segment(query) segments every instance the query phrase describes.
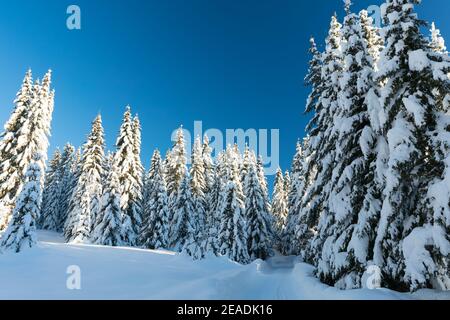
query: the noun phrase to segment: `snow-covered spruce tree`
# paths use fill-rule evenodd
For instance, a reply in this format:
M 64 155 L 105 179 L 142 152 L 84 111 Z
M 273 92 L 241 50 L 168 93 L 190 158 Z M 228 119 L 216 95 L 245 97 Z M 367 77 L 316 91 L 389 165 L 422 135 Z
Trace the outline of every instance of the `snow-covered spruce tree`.
M 143 221 L 143 225 L 140 236 L 140 242 L 143 247 L 150 249 L 167 249 L 169 246 L 169 219 L 168 198 L 166 184 L 164 177 L 164 170 L 163 163 L 159 151 L 157 149 L 153 154 L 152 159 L 151 168 L 149 173 L 145 201 L 145 205 L 146 211 L 145 215 L 147 218 Z
M 133 173 L 135 177 L 136 183 L 135 190 L 136 204 L 137 202 L 139 212 L 141 216 L 141 220 L 142 222 L 143 204 L 143 186 L 145 174 L 145 169 L 142 163 L 141 158 L 141 126 L 140 121 L 138 116 L 136 115 L 133 120 L 133 147 L 135 158 L 135 169 Z
M 343 37 L 342 53 L 345 63 L 338 98 L 339 106 L 335 114 L 336 130 L 338 137 L 335 147 L 335 163 L 332 175 L 328 207 L 323 224 L 319 224 L 319 237 L 323 239 L 323 247 L 319 260 L 317 272 L 322 281 L 346 289 L 360 288 L 361 277 L 365 270 L 364 264 L 367 260 L 368 242 L 368 237 L 354 238 L 353 247 L 349 249 L 349 243 L 358 221 L 358 214 L 361 210 L 373 177 L 374 161 L 373 152 L 376 140 L 374 130 L 372 129 L 366 100 L 367 93 L 371 88 L 371 78 L 373 71 L 372 61 L 364 41 L 361 26 L 358 22 L 358 16 L 350 11 L 350 0 L 346 4 L 346 15 L 342 31 Z M 361 222 L 368 223 L 365 219 L 369 213 L 364 210 Z M 379 203 L 370 205 L 379 208 Z M 354 256 L 359 255 L 359 262 Z M 370 227 L 365 224 L 364 228 Z
M 380 28 L 374 26 L 373 18 L 369 16 L 368 12 L 366 10 L 362 10 L 359 14 L 359 19 L 360 31 L 361 35 L 364 40 L 365 49 L 366 53 L 366 59 L 370 60 L 374 70 L 377 71 L 378 69 L 378 64 L 380 57 L 384 44 L 383 40 L 380 34 Z
M 141 199 L 138 191 L 140 184 L 139 173 L 141 169 L 136 161 L 136 142 L 134 136 L 134 130 L 130 107 L 127 106 L 116 144 L 117 149 L 114 161 L 119 169 L 118 173 L 120 188 L 120 205 L 123 217 L 122 242 L 126 245 L 133 246 L 137 245 L 137 239 L 141 226 Z
M 315 229 L 317 225 L 320 212 L 319 203 L 316 199 L 320 194 L 320 190 L 323 186 L 317 186 L 314 182 L 316 181 L 318 170 L 322 168 L 319 161 L 315 161 L 321 153 L 317 152 L 323 135 L 319 127 L 319 123 L 325 123 L 327 113 L 320 114 L 323 110 L 321 103 L 322 90 L 326 88 L 322 83 L 323 54 L 318 51 L 314 38 L 310 38 L 310 48 L 309 50 L 311 57 L 308 74 L 305 78 L 305 84 L 311 87 L 311 92 L 308 97 L 306 105 L 305 114 L 313 113 L 312 118 L 306 128 L 308 135 L 308 144 L 303 144 L 299 141 L 297 144 L 296 153 L 293 160 L 292 169 L 292 183 L 289 198 L 289 209 L 287 226 L 284 238 L 285 248 L 285 253 L 297 255 L 303 252 L 303 258 L 311 263 L 312 257 L 309 256 L 310 248 L 310 241 L 315 233 Z M 328 50 L 330 51 L 333 45 L 339 49 L 340 44 L 330 40 L 332 35 L 339 36 L 340 25 L 334 25 L 335 20 L 332 20 Z M 304 153 L 309 152 L 311 160 L 308 163 L 307 167 L 303 168 Z M 333 27 L 338 31 L 332 33 Z
M 191 192 L 190 187 L 189 175 L 186 173 L 178 190 L 176 199 L 172 204 L 171 209 L 173 212 L 170 228 L 169 239 L 170 248 L 177 251 L 182 251 L 187 240 L 191 237 L 191 233 L 196 231 L 191 230 L 192 225 L 189 223 L 193 222 L 191 218 L 195 213 L 195 209 Z
M 194 258 L 203 258 L 206 250 L 207 236 L 208 231 L 207 228 L 207 201 L 206 196 L 207 190 L 203 152 L 203 146 L 200 137 L 197 137 L 194 143 L 191 159 L 190 178 L 190 187 L 194 205 L 195 216 L 190 217 L 196 220 L 194 226 L 194 221 L 190 221 L 190 228 L 196 227 L 196 229 L 192 229 L 196 232 L 195 237 L 190 240 L 193 241 L 198 242 L 195 246 L 195 250 L 192 250 L 192 244 L 185 250 L 188 250 Z
M 187 211 L 186 228 L 186 236 L 182 248 L 182 252 L 189 255 L 195 260 L 204 258 L 206 249 L 206 240 L 204 236 L 204 226 L 200 225 L 205 221 L 199 215 L 199 211 L 196 211 L 196 205 L 194 201 L 192 209 Z M 192 181 L 193 177 L 190 177 L 191 190 L 194 183 Z M 195 200 L 195 197 L 192 193 L 192 196 Z
M 239 172 L 239 165 L 234 151 L 231 146 L 228 146 L 224 158 L 224 168 L 225 172 L 221 174 L 224 180 L 222 188 L 220 192 L 218 208 L 218 214 L 220 225 L 218 232 L 218 243 L 219 253 L 230 258 L 232 260 L 244 264 L 250 262 L 250 257 L 248 251 L 248 238 L 245 226 L 244 215 L 244 197 Z
M 440 121 L 442 118 L 438 112 L 445 103 L 435 99 L 448 89 L 448 57 L 434 52 L 426 38 L 421 34 L 420 28 L 426 24 L 418 19 L 413 6 L 421 1 L 415 0 L 388 0 L 382 10 L 386 26 L 383 31 L 386 46 L 381 56 L 379 78 L 383 85 L 380 91 L 380 103 L 383 109 L 380 120 L 389 148 L 389 160 L 385 174 L 386 183 L 383 190 L 383 201 L 379 226 L 374 249 L 374 259 L 376 264 L 382 268 L 384 285 L 396 290 L 415 290 L 420 288 L 437 286 L 436 283 L 448 283 L 448 258 L 450 245 L 448 239 L 448 198 L 442 201 L 442 191 L 435 188 L 445 171 L 445 163 L 437 145 L 443 132 Z
M 148 230 L 152 230 L 154 226 L 150 225 L 154 219 L 151 217 L 150 208 L 153 202 L 154 192 L 154 181 L 160 169 L 163 173 L 162 179 L 164 176 L 164 170 L 163 162 L 159 150 L 154 150 L 151 160 L 150 168 L 147 173 L 144 180 L 143 197 L 143 201 L 142 226 L 140 231 L 138 244 L 145 246 L 148 239 L 148 235 L 144 235 Z
M 244 218 L 246 222 L 245 226 L 247 239 L 248 251 L 251 260 L 261 259 L 265 259 L 269 256 L 272 239 L 271 240 L 272 233 L 270 232 L 271 226 L 267 224 L 267 218 L 268 214 L 265 202 L 263 191 L 257 171 L 257 166 L 255 161 L 255 157 L 251 157 L 250 165 L 249 165 L 244 182 L 244 191 L 245 201 Z M 285 181 L 281 181 L 282 184 Z
M 276 174 L 274 183 L 274 187 L 272 197 L 271 211 L 275 219 L 275 223 L 274 228 L 277 233 L 280 237 L 285 228 L 288 211 L 288 205 L 286 199 L 285 183 L 283 174 L 280 168 L 278 168 Z
M 203 159 L 205 187 L 205 198 L 206 200 L 205 213 L 206 211 L 204 236 L 206 237 L 205 250 L 208 253 L 217 254 L 217 249 L 214 244 L 218 241 L 212 239 L 217 233 L 217 229 L 215 217 L 215 210 L 217 203 L 218 189 L 216 185 L 216 166 L 212 158 L 212 150 L 209 139 L 207 135 L 205 135 L 203 140 L 202 157 Z
M 47 152 L 49 144 L 49 140 L 51 125 L 52 115 L 54 108 L 54 100 L 55 94 L 51 87 L 51 82 L 52 72 L 50 69 L 45 75 L 40 86 L 36 85 L 33 91 L 34 91 L 31 108 L 32 112 L 31 118 L 34 120 L 28 130 L 30 139 L 30 144 L 26 147 L 30 150 L 25 150 L 25 155 L 26 159 L 31 159 L 35 153 L 40 153 L 40 160 L 41 172 L 45 172 L 47 157 Z M 43 189 L 45 177 L 42 173 L 41 178 L 41 190 Z
M 214 175 L 215 177 L 213 185 L 210 194 L 208 202 L 209 202 L 209 210 L 208 214 L 209 220 L 208 226 L 209 226 L 208 232 L 207 249 L 206 251 L 215 255 L 219 255 L 219 243 L 218 234 L 220 227 L 221 220 L 220 213 L 221 192 L 224 188 L 226 177 L 226 173 L 225 154 L 222 150 L 219 154 L 216 162 Z
M 284 241 L 284 253 L 294 255 L 300 255 L 304 258 L 309 247 L 310 242 L 316 231 L 315 229 L 316 225 L 312 225 L 308 220 L 308 216 L 301 210 L 301 206 L 306 188 L 309 186 L 310 182 L 306 180 L 306 176 L 313 177 L 314 173 L 308 172 L 309 168 L 316 169 L 310 165 L 310 156 L 309 137 L 307 136 L 302 143 L 298 142 L 297 147 L 292 166 L 292 177 L 291 188 L 288 197 L 288 216 L 283 239 Z
M 307 171 L 315 173 L 311 185 L 307 188 L 305 198 L 302 202 L 301 214 L 308 225 L 307 231 L 321 223 L 321 229 L 326 229 L 331 222 L 331 217 L 328 213 L 328 199 L 330 191 L 335 160 L 335 146 L 338 136 L 336 129 L 335 115 L 339 107 L 338 98 L 340 89 L 339 85 L 342 74 L 343 61 L 341 44 L 342 40 L 341 25 L 338 21 L 336 16 L 332 16 L 330 28 L 326 43 L 326 48 L 321 59 L 322 63 L 321 80 L 318 89 L 315 83 L 313 89 L 318 91 L 316 96 L 310 97 L 306 110 L 315 112 L 312 122 L 308 127 L 310 138 L 309 145 L 313 158 L 309 164 L 315 167 Z M 316 234 L 305 254 L 305 259 L 317 265 L 324 241 L 323 234 Z
M 67 143 L 64 148 L 61 158 L 61 163 L 60 167 L 61 173 L 61 180 L 60 191 L 59 204 L 60 211 L 59 209 L 58 219 L 56 227 L 56 232 L 63 232 L 65 222 L 67 218 L 68 212 L 68 208 L 71 196 L 73 192 L 73 187 L 76 181 L 75 178 L 74 166 L 75 160 L 75 148 L 71 144 Z
M 41 167 L 39 163 L 41 159 L 40 154 L 35 154 L 32 159 L 25 174 L 25 182 L 17 199 L 16 205 L 14 209 L 12 218 L 8 227 L 2 236 L 0 246 L 1 250 L 11 250 L 16 252 L 20 252 L 24 249 L 33 247 L 37 243 L 36 232 L 36 225 L 39 218 L 40 208 L 42 196 L 41 185 Z
M 113 161 L 110 165 L 107 182 L 103 189 L 103 193 L 100 204 L 100 208 L 92 235 L 92 239 L 95 244 L 111 246 L 118 246 L 122 244 L 121 232 L 122 220 L 122 214 L 120 206 L 120 194 L 119 190 L 120 188 L 118 176 L 118 169 L 116 164 Z
M 16 96 L 14 103 L 15 107 L 9 119 L 4 126 L 4 131 L 1 136 L 0 147 L 0 232 L 6 228 L 9 219 L 12 212 L 13 206 L 21 184 L 21 176 L 24 168 L 15 160 L 17 156 L 18 148 L 18 143 L 21 133 L 22 124 L 26 121 L 29 111 L 31 103 L 33 83 L 31 70 L 28 70 L 26 74 L 21 87 Z
M 41 157 L 39 161 L 43 173 L 45 170 L 45 163 L 47 158 L 48 140 L 50 128 L 51 113 L 53 110 L 53 105 L 54 93 L 51 93 L 50 85 L 51 81 L 51 70 L 46 74 L 42 86 L 38 80 L 32 85 L 31 71 L 28 71 L 26 75 L 21 89 L 18 93 L 14 102 L 15 106 L 14 110 L 10 118 L 6 124 L 0 145 L 0 232 L 5 229 L 11 217 L 18 196 L 23 186 L 25 172 L 35 153 L 39 153 Z M 43 186 L 44 179 L 43 174 L 40 181 Z
M 167 159 L 166 168 L 166 179 L 169 197 L 173 198 L 177 197 L 178 191 L 181 184 L 186 175 L 187 171 L 187 160 L 186 155 L 184 135 L 182 127 L 177 130 L 177 139 L 172 149 L 166 158 Z
M 298 255 L 301 250 L 293 243 L 294 239 L 294 233 L 295 229 L 298 224 L 298 219 L 299 211 L 298 204 L 302 196 L 302 191 L 298 190 L 297 186 L 299 185 L 300 181 L 304 179 L 304 175 L 302 173 L 302 163 L 303 151 L 302 144 L 299 140 L 296 145 L 296 152 L 294 156 L 291 168 L 291 181 L 289 190 L 287 190 L 287 198 L 288 215 L 286 221 L 286 226 L 282 236 L 283 245 L 282 252 L 287 255 L 293 254 Z
M 42 209 L 39 221 L 39 227 L 44 230 L 49 230 L 56 231 L 58 227 L 60 211 L 60 203 L 62 179 L 61 172 L 61 164 L 62 156 L 60 150 L 56 149 L 47 169 L 43 193 L 42 205 Z
M 92 230 L 100 209 L 100 202 L 102 194 L 102 181 L 104 157 L 104 134 L 101 117 L 99 114 L 93 122 L 91 131 L 84 146 L 76 185 L 69 204 L 68 215 L 64 228 L 64 235 L 67 242 L 90 242 Z
M 439 29 L 437 29 L 434 22 L 432 22 L 431 28 L 430 33 L 431 31 L 431 35 L 430 46 L 432 50 L 438 53 L 443 53 L 443 54 L 447 52 L 447 48 L 446 47 L 444 38 L 443 38 Z

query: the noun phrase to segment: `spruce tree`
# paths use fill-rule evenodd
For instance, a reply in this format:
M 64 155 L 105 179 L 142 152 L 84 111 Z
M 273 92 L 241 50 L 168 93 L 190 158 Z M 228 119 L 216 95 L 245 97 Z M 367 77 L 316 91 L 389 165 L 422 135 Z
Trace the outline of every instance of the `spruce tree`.
M 324 230 L 332 223 L 328 213 L 328 199 L 330 192 L 336 155 L 335 146 L 338 136 L 335 125 L 335 115 L 339 108 L 338 97 L 340 89 L 339 85 L 342 74 L 343 61 L 342 56 L 342 38 L 341 25 L 338 21 L 336 16 L 332 16 L 329 33 L 326 42 L 326 48 L 321 59 L 321 84 L 313 83 L 313 95 L 308 99 L 307 109 L 315 112 L 312 122 L 308 127 L 310 138 L 310 153 L 312 157 L 309 163 L 313 167 L 308 170 L 309 174 L 314 173 L 313 177 L 306 176 L 307 180 L 312 180 L 306 191 L 305 199 L 302 203 L 301 214 L 306 222 L 307 226 L 318 226 Z M 316 234 L 306 255 L 306 260 L 317 265 L 323 244 L 326 238 L 324 233 Z
M 260 259 L 265 259 L 270 255 L 271 235 L 271 227 L 267 223 L 268 212 L 266 210 L 265 200 L 262 187 L 257 172 L 257 167 L 253 156 L 245 178 L 244 186 L 245 204 L 244 216 L 246 223 L 246 232 L 248 249 L 248 253 L 251 260 Z
M 69 204 L 68 218 L 65 224 L 64 233 L 67 242 L 89 242 L 91 239 L 91 234 L 100 209 L 100 202 L 102 194 L 102 181 L 104 157 L 104 134 L 101 117 L 99 114 L 93 122 L 91 131 L 83 148 L 83 152 L 79 170 L 80 170 L 76 185 Z
M 190 182 L 191 192 L 193 199 L 195 215 L 189 218 L 196 221 L 190 221 L 191 230 L 194 230 L 195 239 L 190 239 L 197 242 L 195 250 L 191 249 L 188 249 L 195 258 L 202 258 L 206 249 L 206 244 L 207 224 L 206 226 L 207 218 L 207 198 L 206 200 L 207 189 L 205 171 L 205 166 L 203 154 L 203 147 L 199 136 L 197 137 L 193 145 L 190 173 Z
M 0 146 L 0 232 L 4 230 L 12 216 L 13 209 L 24 182 L 24 176 L 34 154 L 38 152 L 41 156 L 39 164 L 43 173 L 45 170 L 45 163 L 47 158 L 48 140 L 50 128 L 51 114 L 53 110 L 53 105 L 54 93 L 51 92 L 51 70 L 46 74 L 42 86 L 38 80 L 32 85 L 31 70 L 26 75 L 21 89 L 17 95 L 14 102 L 15 106 L 13 113 L 5 126 L 5 131 L 2 135 L 2 140 Z M 41 187 L 43 187 L 44 177 L 42 174 L 41 181 Z
M 389 160 L 385 174 L 385 184 L 383 190 L 383 201 L 374 251 L 374 262 L 382 268 L 384 285 L 396 290 L 414 290 L 425 287 L 432 287 L 437 278 L 448 279 L 448 275 L 438 271 L 445 269 L 448 249 L 442 244 L 449 239 L 445 234 L 446 225 L 440 217 L 442 211 L 435 212 L 441 202 L 438 194 L 432 192 L 436 179 L 441 179 L 445 164 L 436 143 L 441 129 L 439 121 L 439 108 L 444 105 L 441 100 L 436 101 L 436 97 L 443 96 L 448 87 L 448 64 L 442 63 L 446 58 L 434 51 L 420 30 L 426 23 L 418 19 L 413 6 L 421 1 L 415 0 L 388 0 L 382 9 L 385 22 L 384 35 L 386 46 L 381 56 L 380 65 L 379 80 L 382 85 L 380 92 L 380 103 L 383 109 L 380 120 L 389 150 Z
M 76 159 L 75 148 L 71 144 L 67 143 L 64 148 L 61 158 L 61 183 L 60 190 L 59 207 L 60 209 L 58 217 L 59 219 L 57 223 L 56 231 L 61 232 L 63 231 L 65 222 L 67 218 L 68 212 L 68 208 L 71 196 L 73 192 L 74 186 L 76 183 L 76 173 L 74 167 Z
M 33 247 L 37 243 L 36 232 L 36 225 L 39 218 L 40 208 L 42 196 L 41 185 L 41 167 L 39 163 L 41 159 L 40 154 L 35 154 L 33 157 L 25 175 L 25 182 L 18 197 L 11 221 L 6 230 L 2 235 L 0 248 L 4 250 L 12 250 L 18 253 L 24 249 Z
M 272 199 L 271 211 L 274 217 L 275 221 L 274 229 L 279 237 L 282 233 L 286 225 L 286 221 L 288 213 L 288 206 L 286 200 L 286 193 L 285 186 L 286 188 L 284 177 L 282 172 L 280 168 L 278 168 L 276 173 L 273 192 Z
M 60 151 L 57 148 L 52 158 L 49 163 L 49 166 L 46 173 L 44 189 L 43 191 L 42 208 L 39 225 L 41 229 L 48 230 L 57 231 L 60 218 L 60 203 L 62 179 L 61 173 L 61 166 L 62 156 Z
M 343 38 L 342 54 L 345 62 L 338 98 L 338 108 L 335 114 L 336 130 L 338 136 L 335 149 L 335 162 L 332 174 L 331 185 L 326 215 L 323 224 L 319 225 L 319 234 L 323 241 L 323 247 L 318 265 L 318 274 L 323 281 L 345 288 L 356 288 L 360 286 L 361 276 L 365 270 L 364 265 L 354 258 L 357 254 L 362 262 L 367 261 L 368 240 L 365 236 L 360 238 L 360 243 L 354 238 L 353 247 L 350 251 L 349 244 L 358 221 L 358 214 L 362 209 L 363 202 L 366 197 L 373 175 L 374 164 L 373 151 L 376 142 L 374 130 L 372 128 L 366 100 L 367 94 L 372 84 L 370 80 L 373 70 L 372 61 L 367 51 L 360 24 L 358 22 L 358 16 L 350 11 L 350 1 L 346 1 L 346 15 L 342 32 Z M 369 213 L 363 212 L 364 218 Z
M 193 222 L 190 218 L 194 213 L 195 209 L 190 188 L 190 183 L 188 174 L 186 174 L 178 190 L 177 196 L 172 204 L 171 209 L 173 213 L 169 236 L 170 237 L 169 242 L 171 248 L 177 251 L 182 251 L 185 244 L 191 235 L 192 232 L 190 223 Z
M 120 207 L 120 194 L 119 190 L 120 188 L 118 176 L 118 169 L 115 163 L 113 162 L 110 167 L 106 184 L 104 188 L 100 204 L 100 208 L 93 231 L 92 239 L 95 244 L 111 246 L 118 246 L 122 244 L 121 232 L 122 220 L 122 213 Z
M 185 177 L 187 172 L 187 168 L 186 163 L 187 163 L 184 136 L 182 127 L 177 130 L 177 139 L 171 151 L 166 158 L 167 159 L 166 170 L 166 178 L 169 197 L 173 199 L 177 197 L 179 188 Z
M 220 174 L 223 176 L 223 185 L 219 194 L 218 214 L 220 225 L 218 232 L 218 243 L 219 253 L 228 257 L 232 260 L 243 264 L 247 263 L 251 260 L 248 251 L 248 239 L 247 232 L 244 221 L 244 196 L 239 171 L 239 165 L 234 151 L 231 146 L 228 146 L 224 158 L 223 168 L 224 172 Z
M 131 115 L 131 108 L 127 106 L 123 119 L 116 145 L 117 150 L 115 154 L 115 161 L 119 170 L 118 174 L 120 187 L 120 204 L 123 218 L 122 239 L 122 243 L 132 246 L 137 245 L 137 239 L 141 224 L 141 197 L 139 189 L 141 188 L 141 179 L 139 175 L 141 169 L 136 162 L 137 156 L 137 140 L 134 135 L 137 128 L 133 127 L 133 121 Z
M 160 154 L 158 150 L 156 150 L 153 155 L 149 177 L 147 195 L 145 199 L 146 203 L 146 218 L 144 221 L 140 237 L 141 237 L 140 243 L 142 243 L 142 246 L 149 249 L 168 249 L 169 245 L 169 219 L 168 198 L 166 185 L 164 177 L 164 169 Z

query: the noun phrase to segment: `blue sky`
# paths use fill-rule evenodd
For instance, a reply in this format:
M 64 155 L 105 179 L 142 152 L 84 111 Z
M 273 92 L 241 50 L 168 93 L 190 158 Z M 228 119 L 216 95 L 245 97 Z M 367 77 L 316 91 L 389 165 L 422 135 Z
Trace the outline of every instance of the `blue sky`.
M 0 14 L 0 121 L 4 124 L 12 109 L 12 101 L 27 68 L 31 67 L 35 76 L 40 78 L 49 67 L 54 71 L 53 83 L 56 90 L 56 103 L 52 127 L 51 150 L 69 141 L 76 145 L 82 144 L 90 128 L 90 123 L 98 112 L 102 112 L 108 147 L 113 147 L 124 110 L 127 103 L 140 116 L 143 128 L 143 159 L 147 166 L 153 149 L 158 148 L 164 151 L 171 146 L 170 135 L 180 124 L 191 131 L 195 120 L 202 120 L 204 128 L 280 129 L 280 156 L 283 169 L 289 168 L 297 139 L 303 136 L 307 117 L 302 114 L 308 91 L 303 85 L 308 59 L 308 39 L 313 34 L 321 46 L 326 35 L 330 17 L 336 10 L 342 19 L 342 0 L 148 0 L 72 0 L 16 0 L 2 3 Z M 450 2 L 445 0 L 426 0 L 417 10 L 423 19 L 436 21 L 444 36 L 450 37 L 450 26 L 447 21 L 450 10 Z M 82 30 L 70 32 L 66 27 L 66 9 L 71 3 L 81 7 Z M 382 1 L 355 0 L 354 11 Z

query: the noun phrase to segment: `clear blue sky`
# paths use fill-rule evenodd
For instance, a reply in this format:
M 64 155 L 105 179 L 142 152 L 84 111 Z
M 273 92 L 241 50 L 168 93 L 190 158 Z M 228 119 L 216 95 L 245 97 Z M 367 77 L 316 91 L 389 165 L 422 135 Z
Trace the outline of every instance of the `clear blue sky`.
M 42 77 L 48 67 L 53 69 L 56 104 L 52 126 L 51 150 L 67 141 L 80 146 L 89 130 L 91 121 L 100 110 L 103 116 L 108 147 L 112 149 L 119 128 L 124 108 L 128 103 L 140 116 L 143 128 L 143 158 L 147 166 L 153 149 L 159 148 L 164 152 L 170 145 L 170 133 L 181 124 L 191 130 L 195 120 L 202 120 L 204 128 L 255 128 L 280 129 L 281 166 L 289 169 L 297 138 L 304 136 L 304 127 L 308 119 L 302 114 L 308 91 L 302 86 L 308 60 L 308 39 L 313 34 L 321 46 L 326 35 L 330 17 L 336 10 L 342 19 L 342 0 L 127 0 L 76 0 L 72 2 L 61 0 L 15 0 L 2 3 L 0 14 L 0 121 L 4 124 L 12 109 L 12 101 L 27 68 L 32 67 L 35 76 Z M 418 11 L 423 19 L 436 22 L 442 33 L 450 39 L 450 27 L 448 20 L 450 0 L 424 0 Z M 82 31 L 69 31 L 66 27 L 66 8 L 71 4 L 80 5 L 82 12 Z M 354 10 L 365 8 L 380 1 L 355 0 Z

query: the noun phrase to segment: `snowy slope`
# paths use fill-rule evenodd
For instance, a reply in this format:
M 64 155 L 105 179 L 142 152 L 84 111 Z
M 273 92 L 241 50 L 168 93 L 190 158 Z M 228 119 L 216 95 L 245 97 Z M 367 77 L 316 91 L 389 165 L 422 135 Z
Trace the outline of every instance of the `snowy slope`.
M 247 266 L 242 266 L 222 258 L 211 258 L 195 263 L 188 257 L 164 251 L 153 251 L 128 248 L 115 248 L 85 245 L 72 245 L 64 244 L 58 235 L 46 232 L 39 232 L 39 247 L 19 254 L 10 253 L 0 254 L 0 299 L 259 299 L 412 299 L 416 298 L 429 299 L 450 299 L 450 292 L 444 293 L 429 291 L 421 291 L 413 295 L 396 293 L 385 289 L 341 291 L 320 283 L 312 274 L 312 266 L 297 262 L 293 258 L 283 258 L 266 262 L 257 261 Z M 67 290 L 66 285 L 67 276 L 66 271 L 69 265 L 78 265 L 81 269 L 81 290 Z

